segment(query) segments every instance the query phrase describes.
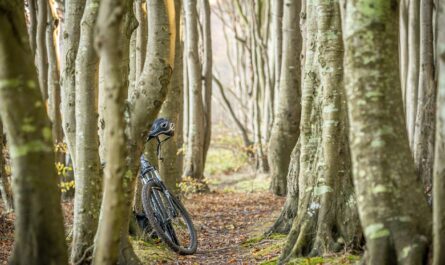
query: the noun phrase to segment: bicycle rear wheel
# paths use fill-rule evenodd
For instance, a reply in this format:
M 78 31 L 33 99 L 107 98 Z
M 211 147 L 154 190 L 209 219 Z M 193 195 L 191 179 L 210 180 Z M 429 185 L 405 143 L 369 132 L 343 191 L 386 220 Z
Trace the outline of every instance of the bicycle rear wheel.
M 160 238 L 174 251 L 182 255 L 186 255 L 195 254 L 197 247 L 197 234 L 192 222 L 190 216 L 180 201 L 173 195 L 167 195 L 164 189 L 157 183 L 151 182 L 152 183 L 145 184 L 142 189 L 142 202 L 145 213 L 149 221 L 159 238 Z

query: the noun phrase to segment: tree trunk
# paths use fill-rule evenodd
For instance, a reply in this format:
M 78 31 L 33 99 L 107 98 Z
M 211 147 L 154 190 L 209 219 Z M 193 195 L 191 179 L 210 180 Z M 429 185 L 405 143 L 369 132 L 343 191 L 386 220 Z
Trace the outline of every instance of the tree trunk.
M 210 146 L 211 135 L 212 131 L 212 103 L 212 63 L 212 58 L 213 52 L 212 52 L 211 23 L 211 14 L 209 0 L 202 0 L 202 21 L 203 33 L 202 37 L 203 49 L 203 59 L 202 74 L 203 78 L 202 82 L 203 90 L 203 101 L 204 123 L 204 129 L 203 136 L 204 140 L 203 153 L 203 167 L 205 167 L 205 164 L 208 150 Z
M 427 249 L 431 236 L 431 212 L 424 198 L 420 182 L 416 177 L 403 117 L 402 100 L 400 85 L 398 62 L 398 1 L 382 1 L 360 0 L 347 3 L 345 42 L 346 47 L 345 70 L 349 116 L 351 124 L 351 148 L 355 186 L 360 217 L 367 244 L 367 252 L 364 259 L 367 264 L 421 264 L 426 260 Z
M 251 110 L 252 108 L 251 118 L 253 131 L 256 159 L 256 167 L 259 172 L 268 172 L 269 168 L 267 158 L 264 148 L 264 141 L 261 128 L 261 124 L 267 123 L 267 120 L 262 123 L 261 114 L 261 109 L 260 105 L 265 95 L 265 83 L 266 85 L 264 70 L 264 64 L 262 50 L 262 41 L 260 33 L 261 23 L 261 2 L 254 3 L 253 1 L 248 4 L 248 11 L 250 16 L 249 27 L 250 48 L 251 80 L 252 91 L 251 96 Z
M 203 106 L 203 97 L 201 77 L 201 70 L 198 53 L 198 43 L 199 39 L 197 27 L 198 22 L 197 17 L 197 0 L 184 0 L 186 34 L 187 34 L 185 46 L 185 50 L 187 54 L 187 65 L 189 86 L 190 90 L 189 94 L 190 100 L 189 109 L 190 107 L 189 118 L 189 132 L 186 151 L 184 167 L 184 176 L 189 176 L 198 180 L 203 179 L 204 161 L 203 162 L 204 142 L 204 122 L 205 116 Z
M 437 48 L 438 68 L 440 71 L 438 75 L 438 91 L 437 108 L 436 131 L 435 160 L 434 166 L 433 191 L 433 265 L 438 265 L 445 264 L 445 181 L 445 46 L 442 44 L 445 43 L 445 1 L 439 1 L 437 8 L 437 25 L 438 29 L 437 42 Z
M 36 39 L 37 59 L 36 57 L 37 63 L 38 77 L 39 81 L 39 85 L 44 102 L 48 99 L 48 92 L 47 87 L 48 83 L 48 61 L 46 45 L 46 35 L 47 21 L 48 5 L 47 0 L 37 0 L 37 32 Z
M 94 43 L 94 31 L 99 5 L 99 0 L 87 0 L 86 6 L 84 12 L 81 22 L 81 31 L 79 43 L 79 50 L 76 57 L 75 74 L 75 88 L 76 140 L 75 156 L 76 160 L 75 176 L 76 190 L 74 205 L 73 234 L 73 239 L 71 257 L 71 263 L 84 264 L 90 263 L 90 259 L 94 242 L 94 237 L 96 233 L 99 216 L 102 191 L 102 179 L 100 175 L 100 167 L 98 146 L 97 119 L 97 106 L 98 68 L 99 58 L 95 51 L 92 47 Z
M 136 30 L 136 64 L 135 71 L 136 79 L 139 77 L 144 67 L 145 58 L 147 45 L 147 23 L 146 4 L 146 0 L 135 0 L 135 16 L 138 22 L 138 27 Z
M 435 62 L 434 56 L 433 35 L 433 0 L 422 0 L 421 11 L 421 25 L 420 66 L 418 93 L 417 115 L 414 134 L 414 144 L 413 148 L 414 154 L 414 159 L 418 176 L 423 182 L 425 191 L 428 197 L 431 198 L 432 188 L 432 181 L 434 158 L 435 122 L 436 100 L 436 86 L 434 78 L 435 74 L 434 66 Z
M 75 169 L 76 163 L 75 151 L 76 143 L 75 96 L 75 63 L 79 45 L 80 33 L 80 23 L 83 13 L 86 1 L 87 0 L 66 0 L 65 5 L 65 17 L 63 25 L 63 40 L 61 58 L 61 85 L 62 89 L 61 98 L 61 106 L 63 127 L 65 138 L 72 161 Z
M 406 107 L 405 111 L 407 123 L 408 137 L 411 149 L 413 150 L 414 139 L 414 135 L 417 111 L 418 94 L 419 76 L 420 36 L 420 0 L 409 0 L 408 15 L 408 55 L 409 59 L 407 73 L 406 89 L 405 93 L 406 97 L 405 103 Z
M 408 14 L 409 2 L 411 0 L 400 0 L 399 23 L 400 28 L 399 41 L 399 50 L 400 74 L 402 94 L 403 103 L 406 110 L 406 92 L 407 76 L 409 61 L 410 59 L 408 55 L 408 46 L 409 48 L 408 35 L 409 37 L 408 31 L 409 27 L 408 22 L 409 18 Z M 346 0 L 341 0 L 344 1 Z
M 36 5 L 36 0 L 28 0 L 27 3 L 28 3 L 27 7 L 29 16 L 29 21 L 27 25 L 28 27 L 28 32 L 32 54 L 35 56 L 37 47 L 36 41 L 37 21 L 37 17 L 36 19 L 37 14 Z
M 301 9 L 301 5 L 300 1 L 285 1 L 283 25 L 283 60 L 281 68 L 280 86 L 278 111 L 275 116 L 274 123 L 269 144 L 268 155 L 271 179 L 270 190 L 276 195 L 285 196 L 287 191 L 287 175 L 290 159 L 290 155 L 297 141 L 299 134 L 299 130 L 301 110 L 300 99 L 301 99 L 300 86 L 301 82 L 300 63 L 299 57 L 301 52 L 302 40 L 299 24 L 294 21 L 298 21 L 299 13 Z
M 39 84 L 27 33 L 25 22 L 23 1 L 0 1 L 0 39 L 6 41 L 0 41 L 0 111 L 1 119 L 5 125 L 12 164 L 14 197 L 16 209 L 15 234 L 14 248 L 9 260 L 9 264 L 15 265 L 68 264 L 62 212 L 60 204 L 60 191 L 58 187 L 58 179 L 54 165 L 54 156 L 50 122 L 47 117 L 44 103 L 40 91 Z
M 129 95 L 129 124 L 127 140 L 128 156 L 127 160 L 132 174 L 126 174 L 124 178 L 125 209 L 124 220 L 121 232 L 119 264 L 138 264 L 140 263 L 134 253 L 128 240 L 128 230 L 132 208 L 136 179 L 139 168 L 139 160 L 148 131 L 152 122 L 156 117 L 166 96 L 172 72 L 172 67 L 174 56 L 174 50 L 170 51 L 171 43 L 175 39 L 174 28 L 174 15 L 173 2 L 170 0 L 166 1 L 162 0 L 148 0 L 146 9 L 151 11 L 147 14 L 148 25 L 148 40 L 146 57 L 142 73 L 138 80 L 135 88 Z M 124 26 L 123 33 L 132 32 Z M 128 35 L 126 39 L 130 40 L 131 35 Z M 131 13 L 131 6 L 128 10 Z
M 127 151 L 126 147 L 125 124 L 124 113 L 128 82 L 126 80 L 127 77 L 122 75 L 121 63 L 122 55 L 126 50 L 122 50 L 122 41 L 119 37 L 124 24 L 125 12 L 127 3 L 124 1 L 104 0 L 101 5 L 100 11 L 97 24 L 98 32 L 96 39 L 96 45 L 103 61 L 104 73 L 106 77 L 104 81 L 104 103 L 107 107 L 104 114 L 105 126 L 105 141 L 106 147 L 105 162 L 106 160 L 105 170 L 104 197 L 102 203 L 102 209 L 94 254 L 93 264 L 97 265 L 104 264 L 116 264 L 119 257 L 119 242 L 122 227 L 125 221 L 126 207 L 124 191 L 124 175 L 132 172 L 127 170 L 126 157 Z
M 5 168 L 6 162 L 3 153 L 5 139 L 4 138 L 2 121 L 0 119 L 0 191 L 6 212 L 14 211 L 12 210 L 14 209 L 13 200 L 11 186 L 8 176 L 6 174 Z
M 62 144 L 63 142 L 63 133 L 60 109 L 60 104 L 61 100 L 60 95 L 60 84 L 59 59 L 56 51 L 57 45 L 56 39 L 58 31 L 59 20 L 52 12 L 48 12 L 47 16 L 47 20 L 46 45 L 48 57 L 48 111 L 50 119 L 52 123 L 52 133 L 55 145 Z M 64 154 L 58 150 L 56 153 L 56 162 L 63 163 L 64 161 Z M 49 7 L 48 11 L 52 10 Z
M 273 61 L 274 84 L 273 88 L 275 97 L 274 98 L 274 123 L 275 121 L 275 116 L 278 111 L 279 101 L 279 97 L 281 73 L 282 62 L 283 58 L 282 53 L 284 52 L 283 47 L 283 40 L 285 33 L 283 32 L 284 14 L 284 0 L 276 0 L 272 2 L 272 13 L 271 11 L 272 19 L 272 30 L 271 35 L 273 46 Z
M 183 93 L 182 89 L 183 83 L 183 48 L 179 33 L 181 16 L 178 14 L 181 9 L 181 0 L 174 0 L 176 14 L 175 21 L 177 32 L 175 40 L 175 58 L 173 72 L 166 99 L 163 104 L 158 116 L 169 119 L 169 120 L 177 125 L 179 121 L 180 116 L 183 111 Z M 164 144 L 162 151 L 162 157 L 165 159 L 159 163 L 160 174 L 169 189 L 175 192 L 176 188 L 176 184 L 179 182 L 182 172 L 181 162 L 180 160 L 178 144 L 181 140 L 182 134 L 178 125 L 175 131 L 175 136 L 171 138 L 168 142 Z
M 287 181 L 287 191 L 286 200 L 279 216 L 272 226 L 265 234 L 269 235 L 273 233 L 277 233 L 288 234 L 290 230 L 298 209 L 299 189 L 298 184 L 299 186 L 300 163 L 301 147 L 300 138 L 296 144 L 290 156 L 290 163 L 288 167 Z
M 298 179 L 300 172 L 301 139 L 299 137 L 290 157 L 289 169 L 287 175 L 287 189 L 286 200 L 279 216 L 269 230 L 265 234 L 279 233 L 288 234 L 291 228 L 294 219 L 297 213 L 298 205 Z M 306 59 L 305 61 L 306 52 L 307 32 L 306 28 L 307 20 L 307 0 L 301 1 L 300 23 L 300 27 L 302 38 L 302 51 L 300 57 L 300 75 L 302 84 L 300 86 L 300 91 L 302 90 L 305 73 L 305 67 Z
M 304 255 L 316 256 L 346 248 L 354 248 L 360 243 L 361 235 L 356 207 L 351 174 L 351 164 L 347 136 L 347 122 L 345 100 L 343 89 L 343 49 L 340 10 L 339 2 L 328 2 L 320 0 L 307 2 L 307 40 L 302 97 L 301 140 L 298 184 L 298 209 L 283 252 L 280 257 L 280 263 L 286 262 L 292 258 Z

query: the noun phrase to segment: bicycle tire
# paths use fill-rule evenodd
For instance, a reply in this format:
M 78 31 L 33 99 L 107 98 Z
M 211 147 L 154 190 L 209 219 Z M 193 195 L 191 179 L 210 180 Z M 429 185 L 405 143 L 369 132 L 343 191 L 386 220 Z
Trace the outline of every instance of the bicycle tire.
M 151 225 L 160 239 L 166 243 L 169 248 L 181 255 L 190 255 L 195 253 L 197 249 L 197 234 L 190 216 L 185 208 L 179 200 L 173 195 L 171 194 L 172 202 L 178 213 L 184 219 L 190 238 L 189 246 L 182 246 L 176 236 L 176 232 L 170 222 L 166 222 L 165 228 L 163 228 L 160 219 L 162 220 L 160 210 L 167 210 L 163 204 L 159 205 L 155 205 L 155 192 L 158 192 L 158 195 L 166 197 L 164 190 L 158 183 L 152 182 L 144 185 L 142 189 L 142 202 L 145 213 Z M 157 207 L 162 207 L 165 209 L 154 209 Z

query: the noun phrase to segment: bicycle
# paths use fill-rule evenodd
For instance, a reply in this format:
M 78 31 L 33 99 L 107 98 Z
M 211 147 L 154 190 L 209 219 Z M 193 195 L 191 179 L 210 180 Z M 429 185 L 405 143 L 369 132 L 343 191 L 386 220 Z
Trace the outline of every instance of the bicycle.
M 159 238 L 167 244 L 170 249 L 182 255 L 190 255 L 195 253 L 197 249 L 197 234 L 190 216 L 188 212 L 177 197 L 171 193 L 163 182 L 157 169 L 142 155 L 140 159 L 140 177 L 143 184 L 142 191 L 142 203 L 145 214 L 151 226 L 154 230 Z M 147 139 L 147 143 L 153 139 L 157 139 L 157 157 L 162 162 L 161 151 L 162 144 L 174 136 L 174 124 L 166 119 L 160 118 L 154 122 Z M 162 140 L 160 138 L 161 134 L 167 137 Z

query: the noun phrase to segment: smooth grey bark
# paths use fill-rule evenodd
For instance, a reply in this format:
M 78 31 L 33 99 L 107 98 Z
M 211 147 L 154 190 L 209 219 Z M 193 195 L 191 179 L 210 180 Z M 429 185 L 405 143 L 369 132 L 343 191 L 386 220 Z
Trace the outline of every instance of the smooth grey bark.
M 198 180 L 203 179 L 204 161 L 203 162 L 204 142 L 204 121 L 205 117 L 203 103 L 203 96 L 201 76 L 201 68 L 199 60 L 198 49 L 199 36 L 197 26 L 198 26 L 197 11 L 197 0 L 184 0 L 185 20 L 186 33 L 185 52 L 187 55 L 187 64 L 189 91 L 189 126 L 184 165 L 184 170 L 183 175 L 194 178 Z
M 272 1 L 272 5 L 271 16 L 272 16 L 271 41 L 273 45 L 273 82 L 274 96 L 274 113 L 278 113 L 279 99 L 280 83 L 282 62 L 283 54 L 283 40 L 284 36 L 283 29 L 283 19 L 284 0 L 276 0 Z M 274 121 L 275 123 L 275 116 Z
M 97 102 L 99 57 L 93 48 L 94 40 L 94 29 L 96 22 L 100 0 L 87 0 L 81 22 L 81 30 L 78 51 L 75 64 L 75 87 L 76 143 L 75 154 L 76 160 L 75 177 L 76 191 L 74 201 L 73 238 L 71 256 L 71 262 L 74 264 L 89 264 L 91 258 L 93 245 L 98 223 L 102 193 L 102 178 L 100 172 L 100 168 L 99 151 Z
M 350 145 L 352 156 L 354 181 L 360 218 L 367 244 L 364 260 L 367 264 L 422 264 L 426 259 L 428 245 L 431 239 L 431 212 L 424 197 L 422 187 L 415 173 L 414 163 L 410 150 L 405 124 L 400 84 L 398 60 L 398 1 L 357 0 L 348 2 L 346 9 L 346 22 L 344 38 L 345 46 L 345 71 L 348 109 L 350 124 Z
M 250 96 L 250 110 L 251 108 L 250 118 L 252 125 L 255 153 L 256 167 L 259 172 L 268 172 L 269 168 L 267 159 L 267 155 L 265 151 L 265 138 L 267 138 L 264 134 L 268 129 L 268 120 L 265 118 L 263 122 L 261 117 L 268 113 L 265 108 L 266 104 L 265 95 L 266 91 L 271 91 L 266 87 L 268 80 L 265 71 L 265 49 L 263 36 L 261 34 L 261 29 L 263 24 L 262 15 L 262 7 L 263 1 L 253 2 L 254 1 L 246 3 L 246 12 L 249 18 L 248 23 L 247 20 L 247 16 L 241 15 L 247 22 L 249 43 L 249 66 L 251 69 L 250 74 L 251 90 L 249 94 Z M 237 1 L 238 10 L 240 14 L 243 12 L 241 4 Z M 261 104 L 263 107 L 263 115 L 261 111 Z
M 104 117 L 106 109 L 105 98 L 105 94 L 104 83 L 106 78 L 104 69 L 105 69 L 104 61 L 99 58 L 98 81 L 98 124 L 99 146 L 99 156 L 101 165 L 104 165 L 106 152 L 107 152 L 105 144 L 105 119 Z M 134 77 L 129 74 L 129 80 Z
M 298 209 L 299 185 L 300 164 L 301 146 L 301 139 L 299 137 L 295 146 L 291 154 L 289 168 L 287 176 L 287 189 L 286 200 L 279 216 L 271 227 L 265 234 L 268 235 L 274 233 L 279 233 L 288 234 L 290 230 Z M 303 0 L 301 3 L 300 22 L 300 27 L 302 38 L 302 50 L 300 59 L 301 63 L 301 80 L 302 84 L 299 90 L 302 90 L 304 78 L 306 71 L 305 67 L 306 63 L 306 59 L 307 25 L 307 1 Z
M 10 181 L 7 175 L 5 170 L 6 162 L 3 154 L 4 144 L 6 139 L 4 138 L 3 127 L 2 121 L 0 119 L 0 191 L 6 212 L 8 212 L 12 211 L 14 207 L 13 202 L 12 190 Z
M 132 174 L 127 170 L 126 155 L 127 155 L 125 129 L 125 121 L 124 116 L 126 95 L 128 86 L 127 77 L 121 74 L 121 55 L 129 50 L 122 49 L 123 40 L 119 36 L 124 25 L 125 12 L 128 1 L 104 0 L 101 4 L 98 18 L 97 27 L 96 46 L 103 62 L 105 80 L 104 81 L 104 104 L 107 106 L 104 113 L 105 126 L 105 140 L 106 150 L 105 159 L 106 163 L 104 173 L 105 173 L 104 190 L 99 228 L 97 232 L 96 241 L 94 252 L 93 264 L 97 265 L 104 264 L 116 264 L 119 258 L 119 243 L 122 227 L 125 221 L 126 209 L 125 211 L 124 174 Z
M 298 184 L 298 208 L 284 249 L 280 256 L 279 263 L 283 263 L 302 255 L 317 256 L 347 248 L 355 248 L 360 244 L 361 238 L 360 224 L 356 207 L 356 200 L 352 184 L 351 165 L 347 134 L 347 122 L 343 78 L 343 58 L 344 52 L 342 40 L 342 29 L 340 13 L 340 6 L 338 1 L 330 1 L 318 0 L 307 2 L 306 9 L 307 26 L 305 30 L 306 36 L 306 44 L 304 74 L 302 92 L 302 106 L 300 142 L 300 152 Z
M 190 115 L 190 95 L 189 76 L 187 66 L 187 61 L 188 61 L 186 52 L 184 52 L 183 55 L 183 100 L 184 104 L 183 111 L 183 141 L 182 152 L 184 160 L 183 167 L 184 169 L 185 157 L 185 151 L 188 144 L 189 135 Z M 187 42 L 186 40 L 187 36 L 185 26 L 183 26 L 184 36 L 184 44 L 183 49 L 185 51 Z M 183 21 L 185 21 L 185 16 L 183 16 Z
M 439 1 L 437 8 L 437 24 L 438 30 L 436 51 L 437 51 L 438 67 L 439 71 L 438 76 L 437 113 L 436 122 L 436 134 L 435 157 L 433 183 L 433 265 L 445 264 L 445 179 L 445 45 L 445 1 Z
M 174 56 L 174 52 L 170 48 L 175 36 L 172 29 L 175 25 L 169 23 L 169 19 L 174 22 L 174 15 L 172 1 L 154 0 L 148 0 L 146 9 L 151 11 L 147 14 L 148 25 L 148 39 L 146 57 L 143 70 L 133 91 L 129 91 L 128 108 L 129 115 L 128 126 L 126 131 L 128 142 L 127 140 L 128 155 L 127 160 L 132 174 L 126 174 L 124 178 L 125 209 L 126 211 L 124 215 L 125 219 L 121 230 L 120 251 L 119 264 L 137 264 L 141 263 L 137 259 L 128 240 L 128 231 L 134 195 L 136 179 L 139 167 L 139 160 L 151 123 L 156 117 L 166 96 L 172 72 L 172 67 Z M 122 33 L 127 33 L 126 40 L 130 41 L 132 31 L 127 28 L 132 24 L 126 22 Z M 128 58 L 128 51 L 124 55 Z M 128 44 L 123 46 L 128 48 Z M 128 67 L 126 71 L 128 73 Z
M 30 46 L 25 22 L 23 1 L 0 0 L 0 38 L 0 61 L 0 116 L 6 130 L 11 160 L 13 178 L 14 204 L 16 208 L 15 233 L 14 247 L 8 263 L 13 265 L 68 264 L 58 181 L 54 163 L 54 156 L 50 122 L 47 116 L 44 103 L 40 91 L 39 84 Z
M 212 67 L 213 63 L 212 41 L 211 30 L 211 12 L 210 7 L 209 0 L 201 0 L 202 12 L 201 11 L 202 19 L 202 24 L 203 32 L 202 37 L 203 53 L 202 74 L 203 78 L 202 82 L 203 96 L 204 129 L 203 136 L 204 140 L 203 153 L 203 168 L 205 165 L 207 154 L 210 144 L 212 129 L 212 81 L 213 71 Z
M 28 0 L 27 3 L 27 8 L 29 17 L 29 21 L 27 26 L 28 28 L 28 32 L 32 54 L 35 55 L 36 51 L 36 45 L 37 47 L 36 41 L 37 21 L 37 17 L 36 19 L 37 14 L 36 9 L 36 4 L 37 4 L 36 0 Z
M 65 138 L 75 171 L 76 160 L 75 153 L 76 141 L 75 96 L 75 64 L 79 45 L 80 33 L 80 23 L 84 10 L 86 0 L 66 0 L 65 5 L 65 14 L 62 33 L 62 49 L 60 61 L 61 63 L 61 107 L 63 127 Z
M 435 64 L 433 38 L 433 0 L 421 0 L 421 24 L 420 37 L 421 41 L 420 50 L 420 66 L 418 92 L 417 113 L 415 126 L 413 151 L 417 174 L 419 178 L 423 181 L 425 191 L 428 197 L 431 198 L 432 188 L 432 181 L 434 158 L 435 126 L 436 96 L 435 69 Z
M 406 95 L 405 104 L 406 108 L 405 110 L 407 123 L 408 137 L 411 149 L 412 151 L 414 144 L 414 136 L 417 111 L 418 93 L 420 62 L 420 0 L 409 0 L 408 13 L 408 55 L 409 59 L 407 73 L 407 77 L 405 91 L 405 97 Z
M 280 84 L 278 107 L 276 112 L 269 143 L 268 154 L 268 159 L 271 177 L 270 190 L 276 195 L 285 196 L 287 192 L 287 176 L 291 153 L 297 141 L 299 134 L 301 107 L 300 102 L 301 98 L 301 94 L 300 90 L 301 80 L 300 56 L 302 44 L 302 37 L 300 31 L 299 23 L 295 23 L 298 19 L 301 6 L 298 1 L 290 0 L 285 0 L 284 5 L 283 28 L 283 59 L 281 69 L 281 77 L 277 78 L 275 82 Z
M 47 15 L 46 44 L 48 59 L 48 98 L 48 115 L 52 123 L 52 133 L 55 145 L 63 143 L 63 133 L 60 108 L 61 99 L 60 90 L 60 78 L 59 59 L 56 52 L 57 48 L 55 39 L 58 33 L 59 20 L 52 12 L 48 12 Z M 64 154 L 60 152 L 56 152 L 56 162 L 63 163 L 64 159 Z M 52 10 L 49 7 L 48 5 L 48 10 Z
M 158 116 L 168 119 L 176 125 L 175 136 L 165 143 L 162 150 L 163 161 L 159 163 L 160 174 L 169 189 L 173 191 L 177 189 L 176 184 L 178 184 L 182 174 L 181 157 L 179 154 L 180 145 L 182 134 L 181 129 L 177 126 L 179 122 L 181 114 L 183 111 L 183 48 L 179 33 L 181 16 L 178 14 L 181 9 L 181 0 L 174 0 L 175 11 L 177 12 L 175 19 L 176 36 L 175 41 L 175 58 L 172 76 L 167 95 Z
M 408 44 L 408 16 L 409 0 L 400 0 L 399 11 L 399 25 L 400 29 L 399 38 L 399 51 L 400 73 L 401 86 L 402 92 L 402 96 L 404 107 L 406 106 L 406 93 L 407 71 L 409 62 L 408 49 L 409 45 Z
M 253 7 L 252 10 L 255 10 L 252 20 L 254 35 L 256 42 L 256 56 L 259 75 L 259 82 L 261 90 L 260 96 L 261 100 L 260 107 L 260 122 L 262 143 L 264 150 L 264 163 L 267 163 L 267 144 L 270 137 L 270 133 L 274 118 L 274 107 L 273 105 L 275 96 L 273 82 L 273 75 L 271 72 L 271 65 L 273 65 L 273 60 L 269 59 L 268 46 L 270 22 L 270 5 L 269 1 L 260 0 L 253 3 Z M 266 172 L 270 171 L 268 165 L 265 171 Z
M 265 235 L 270 235 L 276 233 L 288 234 L 291 229 L 292 225 L 294 219 L 297 214 L 298 207 L 299 191 L 299 183 L 300 165 L 301 145 L 300 140 L 298 140 L 290 156 L 290 163 L 288 168 L 287 181 L 287 190 L 286 199 L 280 214 L 271 227 L 266 231 Z
M 47 0 L 37 0 L 37 21 L 36 44 L 36 62 L 38 73 L 39 85 L 44 102 L 48 99 L 48 93 L 47 89 L 48 81 L 48 60 L 46 46 L 46 35 L 47 21 L 48 5 Z
M 136 50 L 135 73 L 137 79 L 143 70 L 147 45 L 147 23 L 146 4 L 146 0 L 137 0 L 134 2 L 135 6 L 135 16 L 138 22 L 138 27 L 136 30 Z

